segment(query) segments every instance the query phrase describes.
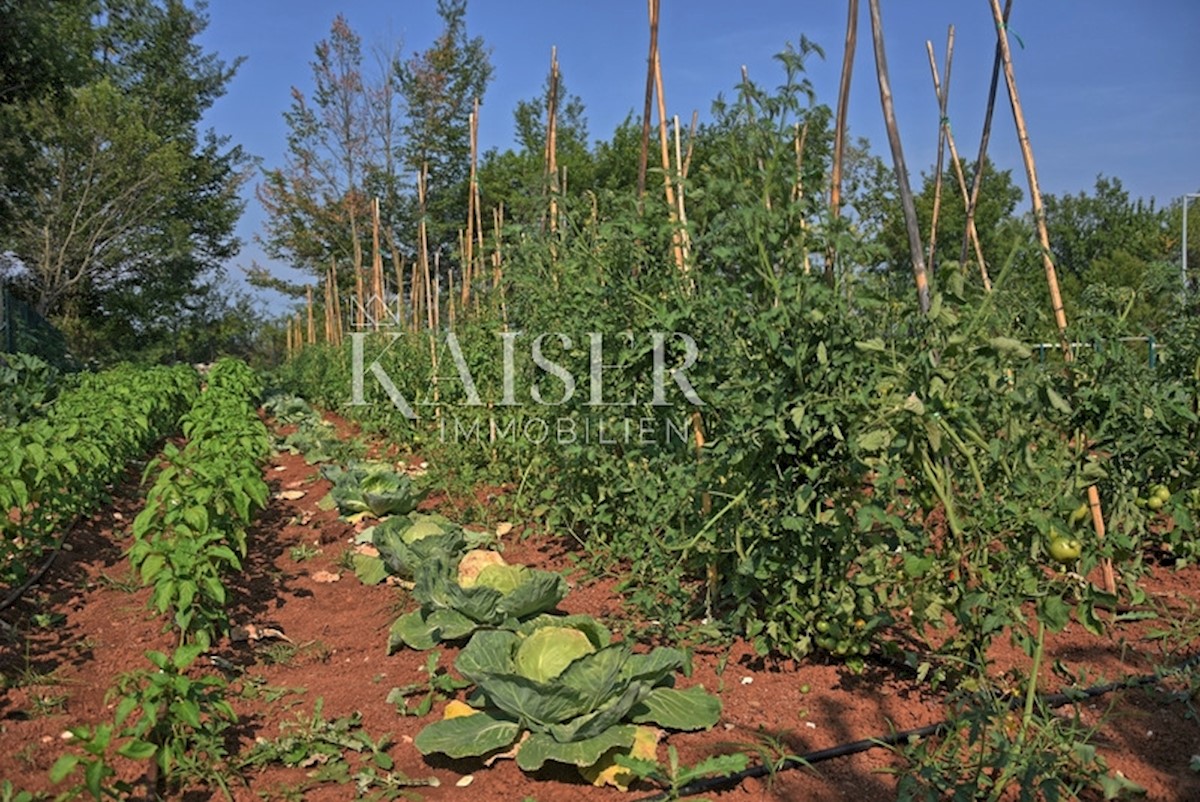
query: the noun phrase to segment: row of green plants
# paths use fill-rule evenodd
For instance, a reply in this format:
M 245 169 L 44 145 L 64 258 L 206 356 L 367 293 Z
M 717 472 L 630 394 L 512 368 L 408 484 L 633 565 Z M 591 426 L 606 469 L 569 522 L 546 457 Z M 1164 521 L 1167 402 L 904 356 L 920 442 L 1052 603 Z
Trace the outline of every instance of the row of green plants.
M 243 362 L 229 359 L 217 362 L 208 373 L 204 389 L 179 421 L 185 445 L 166 444 L 159 460 L 148 464 L 143 481 L 156 474 L 144 507 L 133 522 L 129 560 L 145 585 L 153 588 L 148 604 L 156 613 L 171 615 L 167 627 L 177 632 L 177 646 L 169 653 L 152 650 L 145 654 L 151 666 L 122 674 L 108 694 L 115 704 L 113 721 L 71 730 L 82 752 L 62 755 L 50 771 L 56 784 L 81 774 L 63 797 L 122 798 L 137 788 L 116 776 L 115 755 L 147 765 L 148 790 L 156 797 L 187 782 L 200 782 L 222 789 L 229 798 L 227 734 L 238 719 L 228 699 L 228 682 L 222 675 L 200 672 L 199 660 L 217 638 L 228 631 L 226 578 L 239 569 L 247 553 L 246 531 L 256 512 L 266 506 L 269 493 L 261 468 L 270 451 L 271 439 L 256 409 L 263 389 L 258 375 Z
M 16 424 L 0 427 L 0 588 L 20 586 L 34 572 L 43 555 L 65 536 L 74 519 L 102 505 L 132 459 L 140 458 L 159 441 L 177 428 L 180 416 L 189 408 L 199 388 L 196 372 L 188 366 L 146 368 L 123 365 L 96 374 L 81 374 L 38 414 Z

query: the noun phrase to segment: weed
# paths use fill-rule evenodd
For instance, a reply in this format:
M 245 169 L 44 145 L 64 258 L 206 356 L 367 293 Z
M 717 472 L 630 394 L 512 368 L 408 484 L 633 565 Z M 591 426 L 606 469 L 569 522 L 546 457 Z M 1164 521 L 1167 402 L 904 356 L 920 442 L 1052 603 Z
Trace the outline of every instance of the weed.
M 294 562 L 301 563 L 306 561 L 322 553 L 321 549 L 309 544 L 300 544 L 289 549 L 289 556 Z
M 652 782 L 663 790 L 663 798 L 669 800 L 681 800 L 684 787 L 696 780 L 713 777 L 727 777 L 744 770 L 748 764 L 748 755 L 740 753 L 710 756 L 691 767 L 680 764 L 677 751 L 674 746 L 668 746 L 668 761 L 664 763 L 621 755 L 615 757 L 617 764 L 633 773 L 639 779 Z
M 436 650 L 429 653 L 424 668 L 427 678 L 425 682 L 392 688 L 385 701 L 395 704 L 397 712 L 403 716 L 424 716 L 428 714 L 435 703 L 452 696 L 459 690 L 471 686 L 470 682 L 452 677 L 443 669 L 439 669 L 438 664 L 442 653 Z M 423 694 L 414 704 L 410 704 L 409 698 Z
M 315 640 L 297 644 L 286 642 L 276 642 L 263 647 L 256 652 L 262 662 L 268 665 L 292 665 L 298 660 L 303 658 L 310 662 L 327 662 L 332 650 L 323 641 Z
M 103 587 L 130 594 L 140 589 L 141 583 L 136 573 L 131 569 L 127 569 L 122 576 L 105 572 L 99 574 L 96 580 L 97 584 Z
M 1141 791 L 1138 786 L 1119 774 L 1110 773 L 1106 762 L 1091 742 L 1097 729 L 1083 724 L 1078 713 L 1063 717 L 1036 705 L 1031 715 L 1024 715 L 1005 697 L 978 694 L 955 710 L 945 734 L 938 738 L 917 740 L 896 750 L 907 764 L 891 771 L 898 776 L 898 799 L 908 802 L 951 798 L 965 800 L 997 800 L 1019 788 L 1019 800 L 1076 798 L 1087 789 L 1099 789 L 1106 800 Z
M 53 695 L 39 695 L 34 697 L 31 703 L 31 715 L 35 717 L 42 717 L 51 715 L 65 711 L 66 704 L 69 699 L 69 694 L 57 694 Z

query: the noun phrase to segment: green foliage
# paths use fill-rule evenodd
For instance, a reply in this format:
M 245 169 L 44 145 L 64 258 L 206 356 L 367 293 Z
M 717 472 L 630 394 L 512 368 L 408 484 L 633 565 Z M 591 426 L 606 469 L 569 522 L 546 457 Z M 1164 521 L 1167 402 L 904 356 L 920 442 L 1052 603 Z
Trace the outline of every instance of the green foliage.
M 389 571 L 402 579 L 411 579 L 422 566 L 439 555 L 449 558 L 456 558 L 466 550 L 466 541 L 461 528 L 442 516 L 415 513 L 410 515 L 399 515 L 390 517 L 375 527 L 372 536 L 372 541 Z
M 406 515 L 414 511 L 426 493 L 417 490 L 409 475 L 397 471 L 391 464 L 376 462 L 352 462 L 344 468 L 330 464 L 321 468 L 322 475 L 334 483 L 330 493 L 340 512 L 345 516 L 366 513 L 379 517 L 391 515 Z
M 638 723 L 653 723 L 672 729 L 692 730 L 712 727 L 720 714 L 720 702 L 697 687 L 681 690 L 673 688 L 674 673 L 689 666 L 685 653 L 662 646 L 646 654 L 634 654 L 629 642 L 611 643 L 608 631 L 587 616 L 563 617 L 543 616 L 524 625 L 515 632 L 492 630 L 477 631 L 455 662 L 458 672 L 478 686 L 468 699 L 477 712 L 439 721 L 425 727 L 413 742 L 423 754 L 442 753 L 455 758 L 487 755 L 514 745 L 527 730 L 530 735 L 517 745 L 517 763 L 525 771 L 536 771 L 549 761 L 585 768 L 593 766 L 610 750 L 631 748 Z M 572 629 L 588 642 L 589 648 L 560 653 L 549 671 L 543 655 L 563 648 L 563 628 Z M 535 660 L 526 659 L 521 653 L 532 640 Z M 550 636 L 538 635 L 548 629 Z
M 153 668 L 134 671 L 120 677 L 109 696 L 119 696 L 113 720 L 123 736 L 131 738 L 122 754 L 132 757 L 130 744 L 141 744 L 139 756 L 154 759 L 159 780 L 166 788 L 179 789 L 185 782 L 198 781 L 217 786 L 229 795 L 227 782 L 229 759 L 225 743 L 227 730 L 237 722 L 237 716 L 226 699 L 227 683 L 220 675 L 190 676 L 188 672 L 206 647 L 202 645 L 179 646 L 172 655 L 154 651 L 145 653 Z
M 197 394 L 197 378 L 191 367 L 141 369 L 126 365 L 96 374 L 81 374 L 71 387 L 61 391 L 52 406 L 42 416 L 11 427 L 0 427 L 0 508 L 12 512 L 0 518 L 0 585 L 14 587 L 25 580 L 50 547 L 67 533 L 74 518 L 97 507 L 107 498 L 108 488 L 121 477 L 128 461 L 145 453 L 153 443 L 174 429 L 180 416 Z
M 1016 788 L 1015 800 L 1074 799 L 1088 791 L 1101 793 L 1103 799 L 1131 798 L 1145 791 L 1118 773 L 1112 773 L 1092 742 L 1096 730 L 1083 724 L 1077 712 L 1070 716 L 1061 716 L 1047 710 L 1038 710 L 1030 721 L 1023 725 L 1021 717 L 1004 698 L 987 697 L 958 703 L 944 736 L 916 741 L 898 750 L 908 765 L 897 771 L 899 800 L 993 800 L 1007 797 Z
M 390 653 L 404 646 L 417 649 L 427 649 L 439 642 L 460 640 L 479 630 L 490 628 L 515 629 L 524 621 L 554 608 L 567 592 L 566 582 L 559 573 L 526 568 L 515 577 L 519 582 L 507 590 L 507 583 L 492 583 L 506 587 L 498 588 L 479 582 L 466 587 L 460 580 L 457 555 L 431 550 L 415 570 L 416 582 L 413 594 L 420 604 L 419 608 L 398 618 L 391 627 L 388 648 Z M 416 542 L 423 544 L 429 539 Z
M 649 760 L 620 755 L 616 755 L 616 763 L 634 774 L 638 779 L 651 781 L 661 788 L 667 800 L 682 799 L 682 792 L 691 782 L 716 777 L 728 777 L 745 770 L 749 759 L 745 753 L 739 753 L 710 756 L 690 767 L 680 763 L 677 751 L 673 746 L 668 746 L 668 761 L 664 764 Z
M 23 353 L 0 355 L 0 424 L 15 425 L 36 416 L 53 401 L 58 391 L 61 378 L 60 371 L 37 356 Z
M 428 715 L 435 703 L 453 697 L 458 691 L 470 686 L 470 682 L 454 678 L 446 670 L 438 668 L 442 652 L 434 650 L 428 654 L 424 668 L 426 676 L 425 681 L 392 688 L 387 697 L 386 702 L 396 705 L 397 712 L 404 716 L 410 715 L 420 717 Z M 410 702 L 411 697 L 421 697 L 414 703 Z
M 267 506 L 268 488 L 261 474 L 261 464 L 270 452 L 270 438 L 254 407 L 262 389 L 259 377 L 243 362 L 223 359 L 209 371 L 208 386 L 181 421 L 188 442 L 182 449 L 169 444 L 164 449 L 165 463 L 148 493 L 145 507 L 134 520 L 132 531 L 135 541 L 129 552 L 130 564 L 140 572 L 142 584 L 154 587 L 150 603 L 159 613 L 172 612 L 182 640 L 207 645 L 227 629 L 226 592 L 221 576 L 240 569 L 246 554 L 246 530 L 254 512 Z M 156 466 L 147 466 L 147 477 Z
M 29 70 L 27 77 L 7 60 L 0 100 L 0 129 L 6 134 L 0 160 L 6 192 L 0 208 L 0 233 L 28 271 L 18 274 L 21 294 L 63 326 L 78 355 L 112 358 L 145 347 L 147 333 L 163 334 L 167 318 L 177 327 L 185 309 L 213 303 L 208 288 L 219 275 L 221 263 L 237 249 L 232 230 L 242 207 L 236 191 L 245 159 L 240 149 L 200 126 L 203 114 L 222 93 L 234 70 L 195 44 L 206 23 L 203 13 L 177 1 L 115 0 L 98 13 L 93 3 L 65 2 L 44 10 L 26 2 L 10 12 L 15 26 L 4 35 L 28 36 L 11 51 Z

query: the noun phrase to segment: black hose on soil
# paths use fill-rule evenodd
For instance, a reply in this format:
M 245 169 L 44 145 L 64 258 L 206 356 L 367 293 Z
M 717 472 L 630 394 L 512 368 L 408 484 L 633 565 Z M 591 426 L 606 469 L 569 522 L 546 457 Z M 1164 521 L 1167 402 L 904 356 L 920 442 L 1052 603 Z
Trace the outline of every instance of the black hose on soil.
M 775 765 L 758 764 L 730 775 L 696 780 L 678 789 L 674 798 L 664 792 L 641 798 L 634 802 L 656 802 L 730 788 L 740 784 L 743 780 L 771 775 L 779 771 L 804 767 L 817 763 L 870 750 L 874 748 L 894 746 L 913 738 L 929 737 L 939 734 L 950 725 L 950 721 L 944 720 L 939 723 L 842 744 L 796 756 L 788 756 Z M 1112 691 L 1156 685 L 1168 675 L 1181 673 L 1200 664 L 1200 652 L 1184 661 L 1178 666 L 1162 673 L 1135 675 L 1113 682 L 1082 689 L 1045 695 L 1040 698 L 1041 704 L 1048 709 L 1055 709 L 1071 703 L 1102 696 Z M 1014 698 L 1013 707 L 1020 706 L 1022 699 Z

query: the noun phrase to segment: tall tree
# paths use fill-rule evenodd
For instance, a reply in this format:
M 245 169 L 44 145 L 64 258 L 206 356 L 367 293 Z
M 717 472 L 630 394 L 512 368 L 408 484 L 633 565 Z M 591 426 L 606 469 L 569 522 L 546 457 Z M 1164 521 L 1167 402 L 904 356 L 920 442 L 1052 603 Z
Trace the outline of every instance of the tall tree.
M 515 222 L 535 223 L 545 215 L 546 205 L 542 199 L 548 189 L 544 157 L 546 142 L 548 101 L 551 88 L 549 76 L 540 95 L 517 103 L 513 113 L 517 148 L 501 152 L 493 150 L 485 154 L 480 176 L 484 205 L 504 204 L 507 218 Z M 556 142 L 559 169 L 567 178 L 566 191 L 592 189 L 595 185 L 595 167 L 588 145 L 588 131 L 583 101 L 576 95 L 570 94 L 560 72 L 558 83 Z
M 397 65 L 396 73 L 406 108 L 406 118 L 401 127 L 400 155 L 411 174 L 428 169 L 427 212 L 431 247 L 452 254 L 457 244 L 457 231 L 465 221 L 470 149 L 469 119 L 475 100 L 482 101 L 493 71 L 489 50 L 481 36 L 469 37 L 466 26 L 467 0 L 438 0 L 437 9 L 443 24 L 443 30 L 430 48 Z
M 149 317 L 167 315 L 190 295 L 202 293 L 238 245 L 232 230 L 242 207 L 237 195 L 245 159 L 240 149 L 200 126 L 203 113 L 220 97 L 236 68 L 203 51 L 195 40 L 207 24 L 203 13 L 179 0 L 70 0 L 40 6 L 46 16 L 26 18 L 34 32 L 49 19 L 63 26 L 64 38 L 45 44 L 74 51 L 45 57 L 42 81 L 12 89 L 13 81 L 2 81 L 9 93 L 3 116 L 21 133 L 7 142 L 19 152 L 23 169 L 6 173 L 2 207 L 4 250 L 13 254 L 8 271 L 18 277 L 20 290 L 48 314 L 81 330 L 117 315 L 132 316 L 131 329 L 144 328 Z M 113 342 L 108 345 L 118 352 L 129 343 Z

